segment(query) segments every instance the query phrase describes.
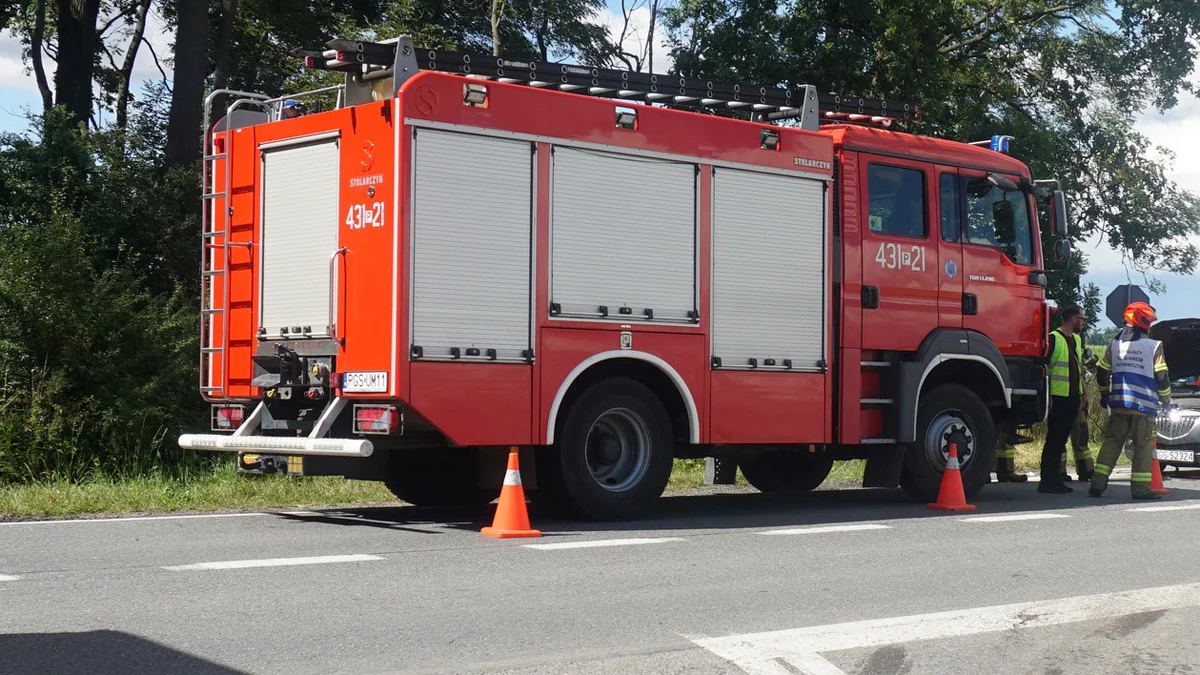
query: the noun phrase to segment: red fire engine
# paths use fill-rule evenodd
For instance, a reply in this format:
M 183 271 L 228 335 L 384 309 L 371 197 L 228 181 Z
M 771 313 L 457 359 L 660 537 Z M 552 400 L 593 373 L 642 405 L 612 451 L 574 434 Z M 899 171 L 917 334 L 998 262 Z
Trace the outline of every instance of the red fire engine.
M 327 111 L 304 110 L 301 97 L 277 99 L 241 92 L 214 92 L 233 100 L 205 138 L 201 391 L 214 405 L 214 433 L 180 437 L 183 448 L 237 452 L 241 470 L 382 480 L 400 497 L 415 504 L 483 503 L 498 495 L 507 448 L 521 447 L 523 477 L 533 496 L 595 519 L 627 518 L 641 513 L 662 494 L 675 458 L 735 459 L 752 485 L 764 491 L 810 490 L 821 484 L 836 459 L 866 458 L 865 486 L 903 486 L 916 500 L 934 499 L 951 442 L 957 445 L 968 496 L 988 483 L 998 426 L 1030 424 L 1045 418 L 1047 311 L 1038 203 L 1047 202 L 1057 255 L 1066 255 L 1064 198 L 1035 184 L 1026 165 L 1001 150 L 892 131 L 891 121 L 918 119 L 919 106 L 820 94 L 812 86 L 782 89 L 416 49 L 407 37 L 384 42 L 333 41 L 322 50 L 301 53 L 308 67 L 345 72 L 345 84 L 309 93 L 337 97 Z M 747 120 L 710 114 L 714 110 L 750 113 Z

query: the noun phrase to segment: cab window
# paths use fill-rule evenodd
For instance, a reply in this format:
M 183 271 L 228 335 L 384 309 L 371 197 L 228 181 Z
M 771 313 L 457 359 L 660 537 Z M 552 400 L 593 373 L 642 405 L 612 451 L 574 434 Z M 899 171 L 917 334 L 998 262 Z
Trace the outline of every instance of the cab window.
M 926 236 L 925 174 L 921 170 L 871 163 L 868 167 L 868 225 L 871 232 L 895 236 L 922 238 Z
M 959 208 L 958 190 L 958 175 L 951 173 L 940 173 L 939 180 L 940 217 L 941 235 L 944 241 L 958 243 L 961 236 L 961 216 Z
M 965 243 L 996 248 L 1016 264 L 1031 265 L 1033 255 L 1028 204 L 1025 194 L 1021 192 L 1005 192 L 992 184 L 984 178 L 967 178 L 964 183 L 966 214 Z

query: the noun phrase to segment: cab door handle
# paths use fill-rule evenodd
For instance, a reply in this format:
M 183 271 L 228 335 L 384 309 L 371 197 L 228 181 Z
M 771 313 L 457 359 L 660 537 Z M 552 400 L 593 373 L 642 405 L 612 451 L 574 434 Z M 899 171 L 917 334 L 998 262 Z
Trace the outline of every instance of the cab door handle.
M 976 294 L 964 293 L 962 299 L 962 313 L 965 315 L 976 315 L 978 312 L 978 300 Z
M 880 305 L 880 293 L 878 287 L 867 285 L 862 287 L 862 307 L 865 309 L 877 309 Z

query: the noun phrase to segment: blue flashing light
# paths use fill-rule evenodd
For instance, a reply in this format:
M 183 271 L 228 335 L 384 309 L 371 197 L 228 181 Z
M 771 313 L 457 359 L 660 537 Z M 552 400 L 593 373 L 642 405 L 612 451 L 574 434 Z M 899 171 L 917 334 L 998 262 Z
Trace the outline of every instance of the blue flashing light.
M 1010 141 L 1013 140 L 1013 136 L 1004 135 L 993 135 L 991 139 L 990 146 L 991 150 L 1005 154 L 1009 154 L 1009 149 Z

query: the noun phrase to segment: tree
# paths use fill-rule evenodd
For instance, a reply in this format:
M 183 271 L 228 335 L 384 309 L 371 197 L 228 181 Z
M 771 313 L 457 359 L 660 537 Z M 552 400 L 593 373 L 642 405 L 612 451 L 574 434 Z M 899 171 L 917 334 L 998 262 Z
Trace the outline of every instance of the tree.
M 177 0 L 178 12 L 174 50 L 175 58 L 173 87 L 165 153 L 167 166 L 188 166 L 197 160 L 201 152 L 201 142 L 202 102 L 204 98 L 205 79 L 209 71 L 207 40 L 209 20 L 208 4 L 206 0 Z
M 93 105 L 93 83 L 98 43 L 97 22 L 100 9 L 100 0 L 56 0 L 57 64 L 55 78 L 56 104 L 64 106 L 73 122 L 77 124 L 86 124 L 91 121 Z
M 1146 108 L 1173 106 L 1179 91 L 1193 89 L 1188 79 L 1200 36 L 1200 4 L 1190 0 L 1114 0 L 1103 4 L 1090 0 L 814 0 L 682 0 L 665 19 L 677 70 L 682 74 L 787 86 L 810 83 L 825 91 L 923 103 L 923 119 L 913 131 L 968 141 L 1004 132 L 1016 137 L 1015 151 L 1028 161 L 1037 178 L 1057 177 L 1070 197 L 1076 242 L 1092 234 L 1103 234 L 1114 248 L 1127 252 L 1137 268 L 1187 273 L 1195 267 L 1198 252 L 1186 237 L 1200 231 L 1200 200 L 1173 184 L 1146 139 L 1133 130 L 1133 118 Z M 1084 261 L 1075 262 L 1058 297 L 1073 294 Z

